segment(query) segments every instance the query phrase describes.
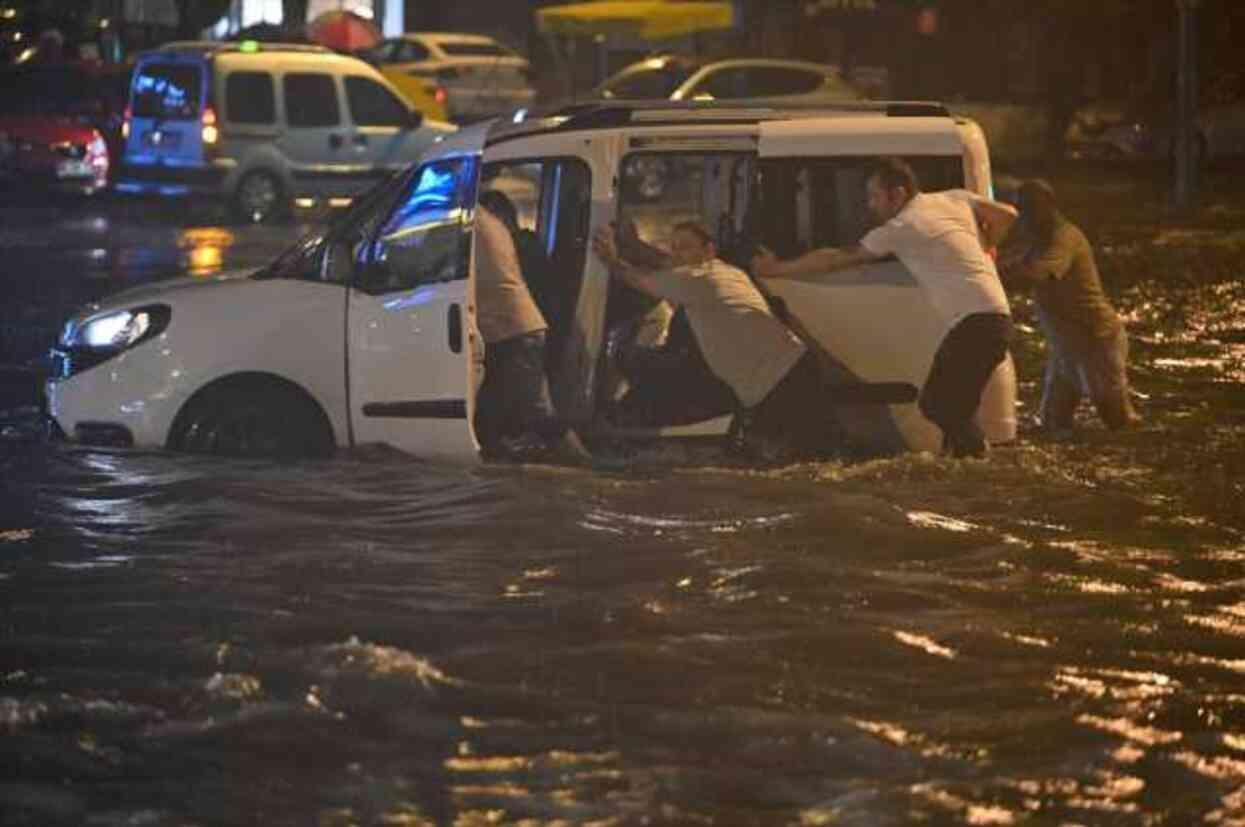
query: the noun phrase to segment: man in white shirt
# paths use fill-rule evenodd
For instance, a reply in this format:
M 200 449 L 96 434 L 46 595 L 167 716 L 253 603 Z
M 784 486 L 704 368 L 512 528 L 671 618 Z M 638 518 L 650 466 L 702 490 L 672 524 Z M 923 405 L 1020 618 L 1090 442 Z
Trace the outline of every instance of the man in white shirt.
M 961 189 L 929 194 L 921 193 L 915 173 L 900 159 L 888 158 L 878 160 L 867 181 L 867 206 L 879 224 L 851 248 L 822 248 L 785 262 L 763 247 L 752 262 L 753 272 L 759 279 L 823 273 L 857 266 L 893 256 L 901 261 L 925 290 L 946 331 L 921 392 L 919 405 L 923 414 L 942 429 L 945 449 L 955 457 L 984 455 L 986 438 L 973 420 L 985 386 L 997 365 L 1005 359 L 1011 334 L 1010 309 L 990 252 L 1000 242 L 1017 215 L 1013 208 Z
M 611 274 L 644 293 L 682 306 L 708 368 L 732 390 L 748 424 L 745 439 L 784 442 L 789 453 L 798 456 L 814 456 L 836 451 L 838 434 L 832 406 L 821 403 L 825 392 L 815 358 L 798 338 L 772 313 L 765 299 L 746 273 L 718 258 L 712 236 L 699 224 L 687 221 L 674 227 L 667 266 L 655 267 L 653 262 L 641 263 L 620 253 L 618 231 L 614 226 L 600 228 L 593 240 L 593 250 L 610 268 Z M 627 242 L 633 231 L 623 228 L 623 249 L 635 247 Z

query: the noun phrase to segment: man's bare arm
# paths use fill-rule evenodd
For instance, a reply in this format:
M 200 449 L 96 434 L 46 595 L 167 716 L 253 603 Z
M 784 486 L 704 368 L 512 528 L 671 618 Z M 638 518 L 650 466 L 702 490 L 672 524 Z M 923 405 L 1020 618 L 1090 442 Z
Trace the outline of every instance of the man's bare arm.
M 629 219 L 618 224 L 617 241 L 619 254 L 623 259 L 641 267 L 651 270 L 657 270 L 668 269 L 671 265 L 671 256 L 665 251 L 640 239 L 635 222 Z
M 593 238 L 592 245 L 594 251 L 608 267 L 612 275 L 620 278 L 629 285 L 655 298 L 665 298 L 658 291 L 657 281 L 653 276 L 653 271 L 628 262 L 620 256 L 614 225 L 599 228 Z
M 859 246 L 849 248 L 822 248 L 812 251 L 794 259 L 784 261 L 779 259 L 768 248 L 761 247 L 759 252 L 753 259 L 752 266 L 754 275 L 760 278 L 785 278 L 819 274 L 836 271 L 877 261 L 886 257 L 877 255 Z
M 1017 210 L 1007 204 L 982 198 L 972 202 L 978 224 L 981 229 L 983 241 L 986 247 L 996 247 L 1000 245 L 1018 216 Z

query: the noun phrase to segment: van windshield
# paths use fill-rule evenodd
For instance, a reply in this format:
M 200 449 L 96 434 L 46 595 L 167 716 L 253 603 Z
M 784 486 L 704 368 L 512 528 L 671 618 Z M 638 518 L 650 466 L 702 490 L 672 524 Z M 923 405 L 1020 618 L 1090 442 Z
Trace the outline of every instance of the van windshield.
M 200 66 L 194 65 L 152 62 L 142 65 L 137 71 L 133 82 L 132 115 L 138 118 L 153 118 L 161 120 L 191 120 L 198 119 L 202 97 L 202 75 Z

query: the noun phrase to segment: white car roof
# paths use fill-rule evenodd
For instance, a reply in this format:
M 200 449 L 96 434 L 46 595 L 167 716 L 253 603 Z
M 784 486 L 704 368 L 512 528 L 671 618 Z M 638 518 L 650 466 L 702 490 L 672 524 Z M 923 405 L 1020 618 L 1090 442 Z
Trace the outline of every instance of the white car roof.
M 963 150 L 963 140 L 955 120 L 948 117 L 889 117 L 882 115 L 845 115 L 769 121 L 762 124 L 760 152 L 769 156 L 866 155 L 959 155 Z
M 405 36 L 422 38 L 437 43 L 467 43 L 496 45 L 506 48 L 493 38 L 484 35 L 448 32 L 420 32 L 410 33 Z
M 929 102 L 846 101 L 841 103 L 793 107 L 776 107 L 644 101 L 640 102 L 616 102 L 578 107 L 552 113 L 535 113 L 530 120 L 512 122 L 495 120 L 487 144 L 532 137 L 543 134 L 601 130 L 632 134 L 643 129 L 643 135 L 678 134 L 685 136 L 720 132 L 722 126 L 753 128 L 762 140 L 762 153 L 773 156 L 858 155 L 926 155 L 961 154 L 964 150 L 963 130 L 967 121 L 951 117 L 940 104 Z
M 701 69 L 713 69 L 743 67 L 772 68 L 791 68 L 833 74 L 838 74 L 838 69 L 832 65 L 807 61 L 760 58 L 731 58 L 709 62 L 702 65 Z

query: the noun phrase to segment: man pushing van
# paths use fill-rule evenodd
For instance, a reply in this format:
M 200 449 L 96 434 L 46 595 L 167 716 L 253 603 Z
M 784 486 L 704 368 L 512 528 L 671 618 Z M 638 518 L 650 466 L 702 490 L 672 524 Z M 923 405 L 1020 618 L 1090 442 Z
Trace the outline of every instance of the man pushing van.
M 946 331 L 918 399 L 921 412 L 942 430 L 944 450 L 957 457 L 980 456 L 986 451 L 985 436 L 974 420 L 984 389 L 996 367 L 1006 358 L 1012 330 L 1009 305 L 989 251 L 997 246 L 1016 217 L 1015 209 L 965 190 L 923 194 L 912 168 L 901 159 L 887 158 L 877 160 L 867 179 L 867 206 L 879 225 L 864 235 L 857 246 L 846 248 L 821 248 L 784 262 L 763 246 L 751 263 L 756 278 L 777 278 L 819 274 L 866 264 L 893 256 L 902 262 L 927 294 Z
M 674 226 L 669 255 L 662 260 L 638 261 L 634 251 L 640 247 L 633 223 L 599 228 L 593 239 L 593 249 L 616 277 L 645 294 L 682 306 L 709 371 L 731 390 L 739 406 L 735 427 L 739 446 L 747 453 L 762 453 L 779 443 L 788 458 L 822 456 L 839 450 L 840 436 L 814 354 L 773 314 L 762 294 L 746 273 L 719 258 L 712 236 L 699 222 L 682 222 Z

